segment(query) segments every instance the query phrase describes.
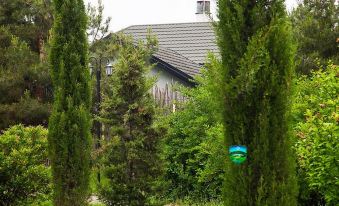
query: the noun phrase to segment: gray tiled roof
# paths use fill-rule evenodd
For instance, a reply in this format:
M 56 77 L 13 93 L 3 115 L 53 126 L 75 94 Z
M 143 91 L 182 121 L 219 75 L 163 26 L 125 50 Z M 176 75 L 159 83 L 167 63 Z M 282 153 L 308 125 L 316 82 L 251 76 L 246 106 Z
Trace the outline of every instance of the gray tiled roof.
M 199 73 L 201 66 L 205 61 L 206 55 L 210 51 L 218 55 L 219 51 L 216 42 L 213 28 L 210 22 L 197 22 L 195 23 L 184 23 L 166 24 L 144 25 L 138 25 L 127 27 L 121 31 L 119 31 L 132 36 L 136 40 L 145 40 L 148 29 L 151 29 L 153 35 L 157 36 L 159 44 L 159 51 L 154 56 L 177 68 L 192 77 Z
M 199 71 L 202 66 L 192 61 L 176 52 L 170 49 L 159 47 L 158 51 L 154 54 L 154 56 L 169 64 L 178 69 L 182 71 L 192 77 L 200 73 L 200 71 Z

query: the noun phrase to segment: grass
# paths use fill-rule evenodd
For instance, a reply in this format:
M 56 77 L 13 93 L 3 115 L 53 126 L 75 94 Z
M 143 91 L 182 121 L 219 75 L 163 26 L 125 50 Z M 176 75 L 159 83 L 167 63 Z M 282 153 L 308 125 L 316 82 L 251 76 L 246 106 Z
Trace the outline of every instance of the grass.
M 180 201 L 176 202 L 178 203 L 167 204 L 166 206 L 222 206 L 224 205 L 220 202 L 216 202 L 200 203 L 184 203 Z M 88 206 L 105 206 L 105 205 L 101 203 L 97 203 L 95 204 L 91 204 Z
M 94 170 L 91 171 L 90 178 L 90 190 L 91 194 L 96 194 L 98 193 L 97 182 L 97 170 L 92 169 Z
M 222 202 L 216 201 L 206 202 L 192 203 L 192 201 L 189 202 L 185 201 L 176 201 L 175 203 L 169 204 L 167 205 L 170 206 L 223 206 Z

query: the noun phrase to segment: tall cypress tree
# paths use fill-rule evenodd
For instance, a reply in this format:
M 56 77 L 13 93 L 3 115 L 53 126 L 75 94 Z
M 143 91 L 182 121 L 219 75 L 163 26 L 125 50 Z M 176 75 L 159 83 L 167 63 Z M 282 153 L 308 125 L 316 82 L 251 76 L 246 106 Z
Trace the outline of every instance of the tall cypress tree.
M 227 167 L 224 188 L 225 205 L 240 206 L 258 205 L 262 206 L 267 205 L 296 205 L 296 185 L 293 156 L 290 141 L 288 118 L 290 99 L 291 81 L 293 76 L 295 48 L 292 40 L 291 29 L 286 17 L 286 13 L 283 0 L 261 0 L 257 1 L 249 0 L 218 0 L 218 13 L 219 21 L 217 25 L 218 42 L 221 53 L 223 69 L 222 73 L 224 80 L 224 93 L 222 97 L 224 106 L 225 146 L 238 145 L 244 145 L 248 147 L 248 157 L 246 162 L 240 165 L 230 163 Z
M 54 98 L 53 109 L 49 124 L 49 151 L 52 165 L 52 169 L 54 192 L 54 205 L 59 206 L 69 206 L 86 205 L 88 193 L 89 173 L 89 164 L 91 143 L 90 140 L 90 105 L 91 107 L 90 76 L 87 66 L 88 58 L 87 56 L 88 50 L 86 31 L 86 17 L 84 4 L 82 0 L 54 0 L 54 14 L 55 20 L 52 33 L 52 38 L 50 54 L 51 71 L 54 88 Z

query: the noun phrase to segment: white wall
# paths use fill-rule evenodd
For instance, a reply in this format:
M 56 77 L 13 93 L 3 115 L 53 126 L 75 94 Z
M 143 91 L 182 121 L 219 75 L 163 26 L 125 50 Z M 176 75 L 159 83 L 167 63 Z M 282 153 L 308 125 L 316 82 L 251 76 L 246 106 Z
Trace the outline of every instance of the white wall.
M 151 75 L 156 76 L 157 76 L 157 82 L 156 84 L 159 89 L 164 90 L 166 86 L 166 84 L 171 85 L 172 81 L 175 84 L 181 84 L 179 85 L 189 86 L 187 83 L 176 77 L 172 74 L 168 72 L 162 68 L 158 66 L 155 66 L 151 71 Z

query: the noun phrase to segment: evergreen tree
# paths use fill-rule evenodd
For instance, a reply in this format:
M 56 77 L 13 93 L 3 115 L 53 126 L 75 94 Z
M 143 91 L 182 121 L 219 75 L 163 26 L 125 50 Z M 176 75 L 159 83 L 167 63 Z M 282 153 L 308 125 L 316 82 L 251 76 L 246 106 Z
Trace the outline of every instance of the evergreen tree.
M 52 166 L 54 194 L 54 205 L 61 206 L 69 206 L 86 205 L 88 195 L 90 150 L 91 146 L 90 129 L 91 125 L 90 120 L 91 94 L 90 89 L 90 76 L 88 67 L 88 48 L 86 32 L 86 25 L 87 21 L 84 4 L 82 0 L 54 0 L 54 12 L 55 20 L 52 33 L 52 38 L 50 56 L 50 61 L 52 68 L 51 72 L 54 89 L 54 99 L 53 108 L 49 123 L 49 150 Z
M 48 72 L 48 68 L 45 62 L 39 62 L 38 53 L 31 50 L 28 44 L 19 37 L 15 36 L 9 31 L 8 27 L 0 27 L 0 54 L 0 132 L 11 125 L 21 123 L 27 125 L 47 125 L 47 121 L 50 113 L 50 107 L 51 95 L 47 89 L 50 88 L 50 80 Z
M 290 26 L 287 20 L 283 0 L 270 1 L 266 0 L 258 1 L 247 0 L 243 1 L 219 0 L 218 5 L 218 13 L 219 21 L 217 25 L 218 44 L 220 48 L 223 67 L 222 75 L 224 79 L 222 100 L 224 105 L 225 142 L 227 147 L 234 145 L 244 145 L 248 147 L 248 157 L 246 162 L 241 165 L 231 163 L 227 164 L 224 186 L 225 205 L 240 206 L 258 205 L 262 206 L 281 205 L 289 206 L 296 205 L 296 198 L 297 194 L 294 163 L 290 140 L 288 119 L 290 99 L 291 82 L 293 74 L 293 65 L 295 50 L 292 39 Z
M 46 0 L 42 1 L 38 0 L 29 1 L 21 0 L 1 0 L 0 3 L 0 90 L 0 132 L 11 125 L 21 123 L 27 125 L 46 125 L 50 111 L 51 93 L 47 91 L 50 86 L 50 81 L 47 64 L 43 61 L 44 57 L 44 46 L 43 42 L 47 39 L 48 32 L 51 27 L 52 17 L 49 13 L 51 9 L 51 4 L 50 0 Z
M 303 73 L 309 73 L 314 69 L 318 69 L 318 62 L 324 65 L 327 65 L 329 59 L 335 64 L 339 64 L 339 43 L 338 39 L 339 35 L 339 5 L 335 3 L 335 0 L 303 0 L 292 13 L 291 17 L 294 28 L 295 37 L 298 43 L 298 57 L 299 63 L 297 69 L 298 72 Z
M 152 193 L 152 184 L 157 176 L 159 171 L 159 162 L 157 152 L 157 144 L 159 135 L 152 126 L 155 114 L 154 103 L 149 92 L 153 85 L 153 81 L 146 76 L 152 65 L 149 64 L 150 56 L 154 50 L 156 42 L 153 38 L 149 37 L 146 44 L 141 42 L 135 46 L 130 38 L 121 37 L 118 42 L 123 42 L 118 51 L 119 55 L 118 59 L 114 67 L 114 72 L 108 83 L 108 88 L 105 94 L 102 106 L 102 115 L 105 126 L 109 128 L 110 141 L 106 147 L 103 161 L 104 173 L 104 178 L 108 181 L 100 190 L 101 197 L 106 204 L 111 205 L 126 205 L 133 206 L 148 205 L 148 199 Z
M 53 93 L 51 90 L 51 81 L 46 60 L 47 58 L 46 52 L 48 45 L 47 41 L 53 21 L 51 0 L 33 0 L 29 1 L 23 0 L 0 0 L 0 93 L 0 132 L 11 125 L 20 123 L 26 125 L 42 125 L 47 126 L 48 119 L 51 111 L 51 104 Z M 98 0 L 98 8 L 88 5 L 88 12 L 89 22 L 88 26 L 89 34 L 99 33 L 101 37 L 107 35 L 109 19 L 102 18 L 103 6 L 100 0 Z
M 87 34 L 89 38 L 92 45 L 97 42 L 101 41 L 110 33 L 109 28 L 109 26 L 111 21 L 111 17 L 104 18 L 103 13 L 104 9 L 104 5 L 102 4 L 102 0 L 97 0 L 97 8 L 96 6 L 92 6 L 91 3 L 88 3 L 87 8 L 87 14 L 89 23 L 88 24 L 88 32 Z
M 43 42 L 47 40 L 48 34 L 53 22 L 52 9 L 51 0 L 29 0 L 31 1 L 23 0 L 0 0 L 0 25 L 7 27 L 11 33 L 27 43 L 33 51 L 39 53 L 43 52 Z

